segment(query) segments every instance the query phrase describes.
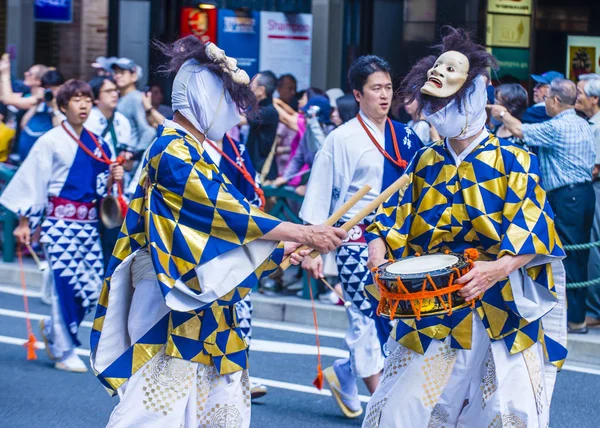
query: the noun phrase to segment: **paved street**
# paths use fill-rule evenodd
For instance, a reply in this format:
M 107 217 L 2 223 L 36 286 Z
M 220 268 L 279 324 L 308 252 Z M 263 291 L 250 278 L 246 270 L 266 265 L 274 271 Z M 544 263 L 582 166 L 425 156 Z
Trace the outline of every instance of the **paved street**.
M 84 374 L 72 374 L 54 370 L 44 351 L 39 349 L 37 361 L 25 361 L 25 349 L 20 346 L 26 336 L 22 297 L 18 289 L 0 286 L 0 427 L 14 428 L 27 427 L 76 427 L 95 428 L 104 426 L 117 399 L 109 397 L 91 372 Z M 252 427 L 290 426 L 299 427 L 317 426 L 321 427 L 360 426 L 361 421 L 344 419 L 326 390 L 320 394 L 311 384 L 315 374 L 316 358 L 314 339 L 310 328 L 270 321 L 262 322 L 257 320 L 254 335 L 255 340 L 251 357 L 251 375 L 258 378 L 270 387 L 270 394 L 254 403 L 252 410 Z M 551 423 L 551 428 L 564 427 L 593 428 L 599 427 L 600 411 L 598 396 L 600 384 L 600 364 L 596 367 L 573 367 L 560 373 L 554 396 Z M 344 355 L 342 331 L 324 331 L 321 340 L 324 366 L 331 364 L 335 358 Z M 36 320 L 50 311 L 37 297 L 30 297 L 30 305 L 36 337 L 40 339 Z M 85 322 L 81 336 L 85 353 L 89 349 L 88 336 L 90 324 Z M 366 394 L 366 390 L 361 384 L 361 394 Z

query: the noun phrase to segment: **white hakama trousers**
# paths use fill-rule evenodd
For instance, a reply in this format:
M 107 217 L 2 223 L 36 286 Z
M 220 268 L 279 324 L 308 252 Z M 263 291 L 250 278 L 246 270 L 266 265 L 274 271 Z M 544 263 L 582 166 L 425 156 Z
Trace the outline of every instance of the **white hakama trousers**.
M 500 428 L 504 427 L 527 428 L 546 428 L 549 422 L 549 408 L 554 385 L 554 377 L 546 375 L 549 370 L 545 365 L 542 345 L 538 342 L 521 353 L 510 355 L 503 341 L 491 342 L 479 317 L 474 313 L 472 350 L 451 349 L 449 338 L 442 342 L 434 340 L 423 356 L 389 339 L 390 355 L 386 360 L 380 384 L 368 404 L 363 427 L 410 428 L 438 428 L 461 427 Z
M 200 427 L 213 428 L 247 428 L 250 424 L 250 380 L 247 370 L 223 375 L 219 374 L 215 367 L 165 355 L 164 347 L 118 389 L 120 401 L 112 413 L 107 427 L 116 428 L 142 427 L 147 428 L 195 428 Z M 128 333 L 132 341 L 137 341 L 147 331 L 148 319 L 156 318 L 155 313 L 163 314 L 168 311 L 158 285 L 150 257 L 147 251 L 140 251 L 134 258 L 131 268 L 134 291 L 128 317 Z
M 162 349 L 127 381 L 118 391 L 121 401 L 112 412 L 107 427 L 116 428 L 142 427 L 147 428 L 197 428 L 201 427 L 212 428 L 247 428 L 250 424 L 250 382 L 247 370 L 220 376 L 215 367 L 167 356 Z

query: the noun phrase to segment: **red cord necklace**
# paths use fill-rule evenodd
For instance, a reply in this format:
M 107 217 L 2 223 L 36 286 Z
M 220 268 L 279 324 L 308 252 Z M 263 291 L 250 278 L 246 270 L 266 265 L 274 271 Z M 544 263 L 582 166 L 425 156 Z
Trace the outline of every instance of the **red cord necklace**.
M 213 142 L 209 139 L 205 139 L 217 152 L 239 171 L 242 175 L 254 188 L 256 193 L 261 201 L 261 205 L 260 209 L 264 211 L 265 203 L 265 198 L 263 190 L 257 185 L 255 180 L 253 179 L 245 166 L 244 162 L 235 143 L 227 133 L 225 136 L 230 143 L 236 155 L 236 158 L 240 160 L 241 165 L 232 159 L 220 148 Z
M 384 156 L 386 158 L 394 164 L 399 167 L 405 169 L 408 165 L 406 161 L 402 159 L 399 149 L 398 145 L 395 131 L 391 120 L 387 117 L 387 121 L 390 128 L 394 149 L 396 155 L 396 159 L 392 158 L 388 152 L 383 148 L 379 144 L 375 138 L 371 133 L 359 113 L 356 117 L 367 134 L 373 143 L 376 147 Z

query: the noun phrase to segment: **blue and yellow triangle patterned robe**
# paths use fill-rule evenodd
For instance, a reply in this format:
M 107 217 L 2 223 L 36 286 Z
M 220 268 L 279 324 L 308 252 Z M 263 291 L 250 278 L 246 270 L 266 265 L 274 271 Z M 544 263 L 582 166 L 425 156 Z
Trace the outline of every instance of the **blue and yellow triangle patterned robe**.
M 146 155 L 145 166 L 110 261 L 100 297 L 91 335 L 91 363 L 100 381 L 112 394 L 164 346 L 167 355 L 191 361 L 215 366 L 221 375 L 247 368 L 247 350 L 237 322 L 233 305 L 245 296 L 263 275 L 274 272 L 283 256 L 282 244 L 259 239 L 281 222 L 250 205 L 220 171 L 197 141 L 182 131 L 171 128 L 160 128 L 160 135 Z M 164 313 L 148 315 L 147 332 L 133 344 L 127 333 L 127 322 L 134 290 L 131 276 L 131 265 L 136 252 L 149 251 L 159 287 L 166 304 Z
M 488 289 L 473 310 L 469 307 L 454 311 L 451 315 L 423 317 L 420 321 L 413 318 L 400 318 L 390 336 L 403 346 L 423 354 L 434 339 L 443 340 L 450 336 L 452 348 L 471 349 L 472 318 L 475 313 L 481 318 L 491 340 L 503 340 L 511 354 L 521 352 L 540 340 L 543 344 L 548 360 L 559 367 L 566 356 L 565 343 L 549 332 L 544 333 L 542 322 L 558 304 L 557 286 L 564 297 L 564 284 L 554 284 L 553 268 L 562 269 L 560 259 L 565 256 L 554 226 L 553 215 L 541 184 L 537 157 L 526 150 L 507 141 L 490 135 L 468 155 L 458 167 L 446 147 L 447 142 L 441 141 L 419 151 L 406 171 L 412 182 L 401 197 L 397 193 L 380 207 L 375 220 L 368 230 L 368 241 L 381 237 L 385 242 L 390 257 L 398 259 L 417 253 L 423 254 L 449 251 L 460 253 L 469 248 L 478 249 L 481 260 L 494 260 L 505 255 L 537 255 L 528 265 Z M 370 285 L 368 291 L 372 297 L 379 298 L 375 285 Z M 549 326 L 561 328 L 554 318 Z

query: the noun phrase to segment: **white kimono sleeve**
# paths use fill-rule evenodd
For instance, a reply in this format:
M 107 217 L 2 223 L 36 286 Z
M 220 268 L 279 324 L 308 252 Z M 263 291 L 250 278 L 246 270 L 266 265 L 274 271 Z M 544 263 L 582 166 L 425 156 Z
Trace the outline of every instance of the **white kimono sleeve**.
M 38 226 L 44 214 L 48 201 L 48 190 L 52 175 L 53 156 L 52 139 L 42 136 L 33 146 L 25 160 L 0 196 L 0 204 L 17 215 L 28 218 L 32 229 Z

